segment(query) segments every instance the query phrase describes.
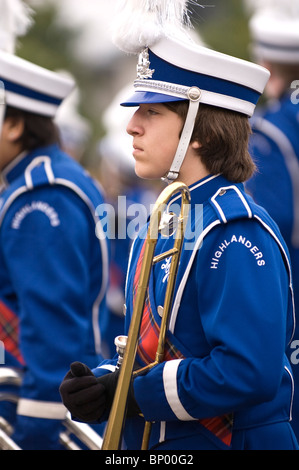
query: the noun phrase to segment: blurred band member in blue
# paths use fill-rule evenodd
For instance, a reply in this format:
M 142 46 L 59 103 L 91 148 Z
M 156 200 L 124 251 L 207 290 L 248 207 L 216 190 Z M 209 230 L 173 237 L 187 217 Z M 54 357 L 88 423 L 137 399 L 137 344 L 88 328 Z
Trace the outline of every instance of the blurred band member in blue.
M 250 29 L 252 40 L 252 51 L 257 61 L 269 69 L 271 76 L 266 89 L 268 101 L 266 106 L 261 108 L 252 121 L 253 133 L 250 144 L 250 151 L 258 169 L 254 176 L 247 184 L 247 189 L 258 203 L 264 206 L 279 226 L 282 234 L 288 246 L 292 264 L 295 301 L 296 311 L 299 307 L 299 105 L 299 0 L 292 0 L 292 2 L 266 2 L 266 9 L 262 1 L 250 22 Z M 299 331 L 297 327 L 294 339 L 290 346 L 289 354 L 292 364 L 295 382 L 295 392 L 292 425 L 299 439 L 299 357 L 298 353 L 299 343 Z
M 0 402 L 0 413 L 14 428 L 13 439 L 23 450 L 60 450 L 59 436 L 66 410 L 60 400 L 59 385 L 73 358 L 78 356 L 95 367 L 102 358 L 100 324 L 105 312 L 105 299 L 108 275 L 108 249 L 106 240 L 101 235 L 101 225 L 95 215 L 97 207 L 104 202 L 102 191 L 81 166 L 60 149 L 57 128 L 53 121 L 58 107 L 75 86 L 73 81 L 22 59 L 10 53 L 0 51 L 0 76 L 3 99 L 1 105 L 2 121 L 0 143 L 0 173 L 2 182 L 0 198 L 0 337 L 5 349 L 5 363 L 0 371 L 4 379 L 7 368 L 11 368 L 21 376 L 21 386 L 16 390 L 10 386 L 1 386 L 1 392 L 18 396 L 17 408 L 13 402 L 5 401 Z

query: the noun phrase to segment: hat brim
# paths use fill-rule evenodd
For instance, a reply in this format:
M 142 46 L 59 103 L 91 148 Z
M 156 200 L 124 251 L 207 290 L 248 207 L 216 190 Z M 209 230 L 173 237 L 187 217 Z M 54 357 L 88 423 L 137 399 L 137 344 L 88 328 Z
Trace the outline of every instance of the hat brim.
M 165 94 L 156 93 L 144 91 L 136 91 L 135 93 L 124 102 L 121 103 L 121 106 L 129 107 L 130 106 L 135 107 L 133 106 L 138 106 L 141 104 L 156 103 L 160 103 L 180 101 L 186 101 L 186 99 L 182 98 L 178 98 L 178 97 Z

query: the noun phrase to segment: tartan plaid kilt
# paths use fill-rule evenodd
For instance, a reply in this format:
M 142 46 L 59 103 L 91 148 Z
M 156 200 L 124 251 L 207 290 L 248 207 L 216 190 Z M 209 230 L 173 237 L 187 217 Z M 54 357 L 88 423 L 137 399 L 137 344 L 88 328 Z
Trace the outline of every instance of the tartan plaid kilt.
M 9 352 L 13 357 L 19 361 L 21 365 L 25 365 L 25 362 L 19 348 L 19 320 L 17 316 L 4 302 L 0 301 L 0 339 L 4 345 L 5 351 Z

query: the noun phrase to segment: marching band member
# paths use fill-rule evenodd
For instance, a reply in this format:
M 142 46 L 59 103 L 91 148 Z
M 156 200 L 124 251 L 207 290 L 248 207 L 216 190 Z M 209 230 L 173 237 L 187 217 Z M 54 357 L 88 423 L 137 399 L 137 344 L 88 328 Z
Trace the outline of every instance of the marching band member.
M 4 86 L 5 100 L 1 107 L 5 111 L 0 140 L 0 170 L 3 184 L 0 201 L 0 338 L 5 348 L 5 366 L 16 369 L 22 377 L 17 408 L 11 403 L 3 400 L 0 404 L 0 415 L 14 425 L 13 439 L 23 450 L 60 450 L 59 435 L 63 428 L 61 424 L 67 411 L 61 402 L 58 388 L 66 369 L 75 355 L 95 367 L 102 358 L 100 329 L 101 315 L 105 315 L 105 298 L 108 274 L 108 250 L 106 240 L 96 237 L 95 226 L 100 231 L 100 223 L 95 216 L 96 207 L 104 202 L 102 191 L 80 165 L 60 149 L 57 130 L 53 120 L 58 107 L 75 86 L 73 81 L 22 59 L 10 53 L 0 51 L 0 79 Z M 1 392 L 14 390 L 1 388 Z
M 149 448 L 157 450 L 215 450 L 219 449 L 248 450 L 297 449 L 298 445 L 290 425 L 293 390 L 292 372 L 286 353 L 294 328 L 293 293 L 288 251 L 276 225 L 266 212 L 245 193 L 243 184 L 253 173 L 254 165 L 248 151 L 250 129 L 248 121 L 269 77 L 269 72 L 260 66 L 199 46 L 180 36 L 170 35 L 158 16 L 157 29 L 150 28 L 148 18 L 130 25 L 143 24 L 144 34 L 138 30 L 132 41 L 140 52 L 135 93 L 121 104 L 138 107 L 126 129 L 133 138 L 133 153 L 136 172 L 140 178 L 182 181 L 189 186 L 191 197 L 189 227 L 186 232 L 170 319 L 163 362 L 132 381 L 128 398 L 128 409 L 124 437 L 128 449 L 140 448 L 144 419 L 153 422 Z M 76 419 L 89 422 L 107 419 L 118 375 L 115 358 L 92 369 L 79 362 L 73 363 L 60 387 L 63 402 Z M 154 266 L 149 284 L 139 337 L 136 361 L 141 367 L 151 362 L 155 354 L 168 272 L 167 263 L 161 261 Z M 146 226 L 140 233 L 133 245 L 128 270 L 126 289 L 126 332 L 129 326 L 143 253 Z M 156 254 L 164 252 L 173 245 L 171 238 L 159 236 Z M 157 2 L 146 2 L 149 15 L 158 9 Z M 126 24 L 120 34 L 131 29 Z M 174 206 L 178 195 L 169 205 Z
M 272 75 L 266 88 L 268 103 L 255 117 L 252 122 L 253 130 L 250 147 L 252 156 L 256 163 L 259 171 L 247 182 L 247 189 L 258 203 L 264 206 L 279 226 L 282 234 L 288 246 L 292 263 L 295 304 L 298 309 L 299 303 L 299 140 L 298 136 L 299 124 L 298 94 L 299 62 L 299 0 L 292 0 L 292 2 L 275 3 L 271 1 L 262 6 L 261 2 L 250 22 L 250 29 L 253 42 L 253 52 L 257 61 L 269 69 Z M 298 328 L 290 349 L 290 356 L 293 368 L 295 383 L 295 391 L 292 426 L 299 439 L 299 397 L 298 393 L 299 379 L 298 350 Z

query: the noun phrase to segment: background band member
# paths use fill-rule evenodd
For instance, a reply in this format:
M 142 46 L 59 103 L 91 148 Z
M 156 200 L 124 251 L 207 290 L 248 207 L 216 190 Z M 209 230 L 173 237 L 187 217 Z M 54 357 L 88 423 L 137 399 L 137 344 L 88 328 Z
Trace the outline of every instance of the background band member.
M 259 5 L 249 24 L 252 40 L 252 51 L 257 61 L 269 69 L 271 76 L 266 88 L 267 104 L 261 108 L 252 121 L 253 133 L 250 144 L 250 151 L 259 171 L 247 182 L 247 189 L 258 203 L 263 205 L 277 223 L 289 249 L 292 265 L 295 306 L 299 304 L 299 141 L 298 137 L 299 123 L 298 92 L 299 62 L 299 2 L 296 0 L 291 2 L 277 3 L 268 2 L 266 8 Z M 299 399 L 298 392 L 299 376 L 298 355 L 296 351 L 298 347 L 298 334 L 297 329 L 289 353 L 293 368 L 295 383 L 295 391 L 292 426 L 299 438 Z
M 74 87 L 74 82 L 4 51 L 0 55 L 0 77 L 5 89 L 4 121 L 1 129 L 0 146 L 0 168 L 2 180 L 2 190 L 0 198 L 0 338 L 5 348 L 5 367 L 15 368 L 22 376 L 17 409 L 9 402 L 0 402 L 0 415 L 14 425 L 13 439 L 22 449 L 41 450 L 60 449 L 59 434 L 66 411 L 61 402 L 58 389 L 65 372 L 74 355 L 95 366 L 101 358 L 101 344 L 100 323 L 105 313 L 105 299 L 108 276 L 108 247 L 105 239 L 97 239 L 94 226 L 101 227 L 94 214 L 97 206 L 103 203 L 103 195 L 101 190 L 77 162 L 62 151 L 59 145 L 58 132 L 53 121 L 58 106 Z

